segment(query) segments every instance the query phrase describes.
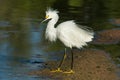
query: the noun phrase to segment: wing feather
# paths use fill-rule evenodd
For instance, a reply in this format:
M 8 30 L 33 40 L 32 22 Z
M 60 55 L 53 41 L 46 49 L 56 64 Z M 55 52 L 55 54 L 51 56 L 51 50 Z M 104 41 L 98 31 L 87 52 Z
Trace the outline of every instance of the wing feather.
M 85 43 L 92 41 L 93 35 L 94 35 L 93 31 L 92 31 L 85 27 L 80 25 L 78 25 L 73 21 L 67 21 L 65 22 L 64 22 L 59 25 L 58 24 L 57 30 L 58 34 L 58 38 L 68 47 L 72 48 L 73 47 L 82 48 L 82 46 L 88 45 Z

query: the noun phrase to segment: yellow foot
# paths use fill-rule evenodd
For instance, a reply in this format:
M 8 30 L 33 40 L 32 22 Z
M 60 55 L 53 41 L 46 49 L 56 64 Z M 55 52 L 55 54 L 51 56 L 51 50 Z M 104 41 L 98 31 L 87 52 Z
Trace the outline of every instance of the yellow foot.
M 75 72 L 73 70 L 62 72 L 68 74 L 73 74 Z
M 64 72 L 59 68 L 57 70 L 53 70 L 50 72 Z

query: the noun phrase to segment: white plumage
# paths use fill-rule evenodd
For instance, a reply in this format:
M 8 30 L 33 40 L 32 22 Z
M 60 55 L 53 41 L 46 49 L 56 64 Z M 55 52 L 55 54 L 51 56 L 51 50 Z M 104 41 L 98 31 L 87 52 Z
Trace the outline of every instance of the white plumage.
M 80 49 L 81 48 L 86 45 L 88 44 L 86 43 L 92 41 L 94 34 L 95 33 L 91 30 L 90 30 L 85 26 L 78 25 L 72 20 L 64 22 L 60 24 L 55 28 L 55 24 L 56 24 L 59 18 L 58 13 L 58 11 L 50 9 L 49 8 L 46 12 L 46 19 L 43 21 L 50 20 L 47 25 L 45 36 L 46 36 L 46 39 L 50 40 L 52 43 L 52 41 L 56 41 L 58 39 L 67 47 L 71 48 L 72 57 L 70 58 L 72 58 L 71 61 L 71 70 L 67 72 L 66 71 L 63 73 L 74 73 L 73 69 L 72 71 L 73 67 L 73 54 L 72 47 L 75 47 Z M 66 47 L 65 49 L 64 55 L 59 65 L 57 70 L 51 72 L 64 72 L 60 69 L 66 57 Z
M 56 41 L 57 38 L 60 39 L 60 40 L 65 46 L 70 48 L 74 47 L 81 48 L 86 45 L 88 44 L 86 43 L 92 41 L 94 34 L 94 32 L 88 29 L 87 28 L 87 27 L 79 25 L 78 25 L 72 20 L 64 22 L 58 25 L 56 28 L 54 27 L 57 22 L 59 18 L 58 13 L 58 11 L 50 9 L 49 8 L 46 12 L 46 18 L 45 20 L 51 19 L 50 20 L 48 23 L 46 30 L 46 39 L 50 40 L 51 41 Z

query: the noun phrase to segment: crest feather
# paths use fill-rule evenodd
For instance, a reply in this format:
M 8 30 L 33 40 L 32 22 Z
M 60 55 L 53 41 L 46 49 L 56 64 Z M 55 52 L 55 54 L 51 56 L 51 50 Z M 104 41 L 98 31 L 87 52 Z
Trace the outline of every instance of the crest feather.
M 46 13 L 59 13 L 59 11 L 58 10 L 54 10 L 54 9 L 50 7 L 48 8 L 47 9 Z

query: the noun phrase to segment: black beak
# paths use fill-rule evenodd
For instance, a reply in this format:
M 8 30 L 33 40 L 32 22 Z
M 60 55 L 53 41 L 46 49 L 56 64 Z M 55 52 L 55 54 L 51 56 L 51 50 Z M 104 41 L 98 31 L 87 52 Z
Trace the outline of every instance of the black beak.
M 50 21 L 52 18 L 48 19 L 46 19 L 41 22 L 41 23 Z

